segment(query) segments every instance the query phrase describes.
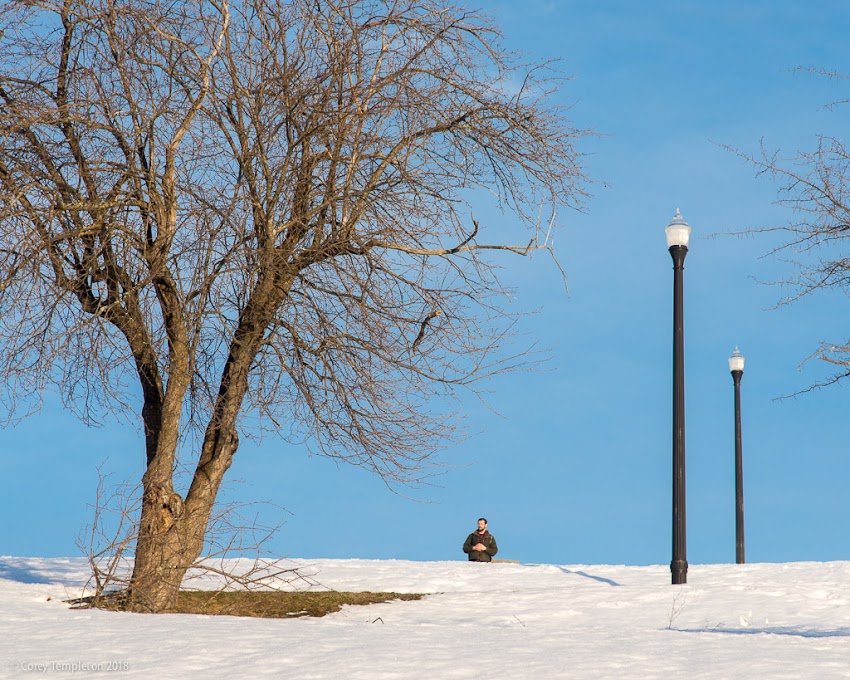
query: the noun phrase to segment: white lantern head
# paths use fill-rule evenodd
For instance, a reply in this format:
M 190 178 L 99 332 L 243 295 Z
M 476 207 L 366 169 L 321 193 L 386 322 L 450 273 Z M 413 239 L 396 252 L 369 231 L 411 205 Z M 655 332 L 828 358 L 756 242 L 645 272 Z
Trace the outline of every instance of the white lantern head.
M 683 218 L 678 207 L 672 220 L 665 230 L 668 247 L 679 246 L 687 247 L 691 231 L 691 227 Z
M 729 358 L 729 367 L 731 372 L 738 371 L 743 372 L 745 360 L 738 347 L 736 346 L 732 354 Z

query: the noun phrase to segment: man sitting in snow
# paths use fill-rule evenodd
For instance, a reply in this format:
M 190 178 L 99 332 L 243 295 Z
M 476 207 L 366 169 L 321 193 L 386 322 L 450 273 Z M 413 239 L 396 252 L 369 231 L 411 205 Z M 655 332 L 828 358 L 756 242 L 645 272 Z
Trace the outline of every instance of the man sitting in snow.
M 463 550 L 468 556 L 469 561 L 484 562 L 490 562 L 493 556 L 497 555 L 498 549 L 495 538 L 487 530 L 487 520 L 481 517 L 478 521 L 478 529 L 469 535 L 463 545 Z

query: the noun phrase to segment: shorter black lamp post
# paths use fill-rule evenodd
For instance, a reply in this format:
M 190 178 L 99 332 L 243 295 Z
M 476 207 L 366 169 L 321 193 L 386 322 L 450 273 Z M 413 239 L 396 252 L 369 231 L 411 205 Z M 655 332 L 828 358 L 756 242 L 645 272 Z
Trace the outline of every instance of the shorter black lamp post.
M 741 379 L 742 379 L 745 360 L 737 346 L 729 359 L 729 366 L 734 384 L 735 434 L 735 479 L 736 501 L 736 564 L 745 564 L 744 529 L 743 473 L 742 450 L 742 437 L 740 391 Z

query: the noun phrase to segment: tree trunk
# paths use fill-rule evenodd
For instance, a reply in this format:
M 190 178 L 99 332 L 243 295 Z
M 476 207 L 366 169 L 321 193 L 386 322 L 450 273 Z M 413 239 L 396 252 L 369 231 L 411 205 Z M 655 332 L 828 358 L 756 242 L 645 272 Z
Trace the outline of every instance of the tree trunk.
M 182 581 L 187 571 L 200 557 L 204 547 L 206 531 L 221 483 L 238 446 L 238 438 L 234 426 L 225 434 L 211 423 L 204 441 L 201 457 L 185 502 L 181 496 L 172 489 L 172 465 L 157 465 L 159 458 L 150 465 L 143 478 L 143 501 L 133 571 L 129 591 L 128 610 L 138 612 L 161 612 L 174 608 Z
M 174 608 L 182 581 L 188 568 L 197 560 L 203 548 L 206 523 L 210 513 L 185 513 L 183 501 L 178 493 L 161 485 L 146 485 L 143 498 L 141 519 L 129 594 L 128 610 L 138 612 L 159 612 Z
M 185 500 L 172 489 L 172 473 L 179 419 L 165 417 L 162 430 L 175 436 L 157 438 L 158 450 L 143 478 L 144 494 L 133 575 L 131 580 L 129 609 L 133 611 L 161 612 L 174 606 L 185 573 L 201 554 L 206 530 L 219 489 L 239 444 L 236 423 L 237 416 L 248 387 L 248 371 L 259 349 L 263 333 L 280 302 L 279 298 L 288 291 L 293 279 L 291 273 L 284 286 L 272 273 L 260 284 L 240 322 L 222 377 L 220 392 L 212 418 L 208 424 L 196 469 Z M 166 408 L 167 413 L 179 413 L 179 409 Z

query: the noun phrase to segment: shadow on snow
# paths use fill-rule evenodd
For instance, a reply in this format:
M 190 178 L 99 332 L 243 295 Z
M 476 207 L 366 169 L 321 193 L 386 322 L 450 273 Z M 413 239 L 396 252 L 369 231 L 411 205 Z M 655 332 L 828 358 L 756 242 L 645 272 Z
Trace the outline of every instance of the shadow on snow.
M 81 573 L 81 567 L 80 561 L 62 560 L 54 558 L 49 558 L 49 565 L 43 565 L 44 559 L 8 558 L 0 557 L 0 578 L 24 584 L 68 584 L 80 580 Z M 84 563 L 82 569 L 86 569 Z
M 850 637 L 850 628 L 841 628 L 826 630 L 798 627 L 756 628 L 720 628 L 690 629 L 673 628 L 676 632 L 739 635 L 772 635 L 808 638 Z
M 606 584 L 613 587 L 620 586 L 618 582 L 602 577 L 589 574 L 583 571 L 574 571 L 558 565 L 552 565 L 564 573 L 576 575 Z

